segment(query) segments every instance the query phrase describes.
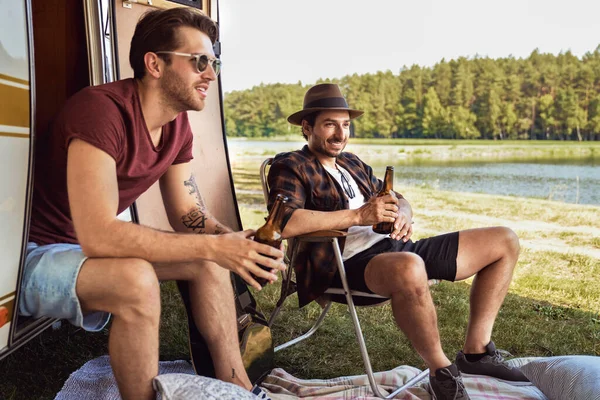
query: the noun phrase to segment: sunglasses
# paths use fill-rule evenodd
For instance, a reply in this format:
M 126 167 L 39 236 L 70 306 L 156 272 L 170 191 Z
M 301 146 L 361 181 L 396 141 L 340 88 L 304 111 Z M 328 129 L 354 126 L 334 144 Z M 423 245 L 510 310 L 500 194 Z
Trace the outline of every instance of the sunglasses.
M 171 51 L 156 51 L 155 54 L 169 54 L 194 58 L 198 72 L 204 72 L 210 63 L 210 65 L 218 77 L 221 70 L 222 62 L 220 59 L 215 58 L 211 58 L 204 54 L 199 54 L 183 53 Z
M 348 197 L 348 198 L 353 199 L 356 195 L 350 183 L 349 179 L 343 171 L 338 168 L 337 168 L 337 164 L 336 166 L 336 170 L 337 169 L 341 176 L 341 179 L 342 187 L 345 193 Z

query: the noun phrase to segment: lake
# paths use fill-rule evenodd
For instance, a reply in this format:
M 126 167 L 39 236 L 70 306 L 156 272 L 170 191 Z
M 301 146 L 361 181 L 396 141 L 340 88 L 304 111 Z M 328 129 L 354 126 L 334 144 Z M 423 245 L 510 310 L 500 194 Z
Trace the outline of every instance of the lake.
M 448 191 L 469 192 L 539 198 L 570 203 L 600 205 L 600 159 L 591 157 L 567 159 L 537 158 L 509 158 L 470 160 L 441 159 L 435 156 L 427 158 L 405 157 L 400 146 L 388 145 L 385 152 L 380 151 L 383 146 L 366 144 L 354 145 L 350 144 L 346 150 L 354 152 L 372 166 L 376 175 L 382 179 L 386 165 L 393 165 L 395 169 L 395 190 L 402 192 L 402 186 L 423 186 Z M 233 164 L 249 159 L 263 158 L 281 152 L 300 148 L 305 142 L 258 141 L 230 140 L 228 146 Z

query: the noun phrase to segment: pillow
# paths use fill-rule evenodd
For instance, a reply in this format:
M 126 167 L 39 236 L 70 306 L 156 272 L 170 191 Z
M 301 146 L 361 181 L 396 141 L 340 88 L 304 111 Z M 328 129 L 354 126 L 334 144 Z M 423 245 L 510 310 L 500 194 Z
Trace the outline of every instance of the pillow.
M 535 359 L 529 363 L 524 365 L 520 368 L 524 375 L 534 384 L 551 400 L 600 400 L 600 357 L 590 356 L 558 356 L 552 357 Z
M 211 378 L 195 375 L 176 373 L 169 373 L 156 376 L 153 380 L 153 384 L 156 391 L 161 394 L 161 400 L 195 400 L 199 399 L 206 400 L 257 400 L 256 396 L 248 391 L 236 385 Z

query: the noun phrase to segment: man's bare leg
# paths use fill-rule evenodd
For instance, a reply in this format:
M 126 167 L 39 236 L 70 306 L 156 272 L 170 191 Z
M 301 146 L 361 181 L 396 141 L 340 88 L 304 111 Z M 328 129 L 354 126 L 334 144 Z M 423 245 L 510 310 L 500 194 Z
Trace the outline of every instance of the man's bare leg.
M 384 296 L 390 296 L 394 317 L 400 329 L 404 332 L 415 349 L 423 359 L 429 368 L 432 376 L 437 369 L 449 366 L 451 363 L 442 350 L 437 323 L 437 314 L 429 291 L 428 280 L 423 260 L 417 254 L 407 253 L 387 253 L 376 256 L 369 263 L 365 271 L 365 278 L 367 285 L 374 293 Z
M 465 279 L 476 274 L 471 290 L 470 299 L 470 316 L 465 343 L 463 351 L 468 354 L 485 353 L 485 346 L 490 342 L 493 326 L 497 315 L 507 293 L 518 258 L 520 246 L 517 235 L 510 228 L 500 227 L 493 227 L 460 231 L 459 236 L 459 243 L 457 261 L 457 280 Z
M 192 306 L 194 322 L 206 341 L 212 357 L 215 368 L 216 377 L 221 380 L 233 383 L 249 390 L 252 386 L 242 362 L 237 331 L 236 315 L 233 290 L 230 278 L 230 272 L 212 262 L 204 262 L 195 264 L 167 265 L 156 266 L 156 270 L 161 280 L 188 280 L 190 285 L 190 298 Z
M 121 395 L 124 400 L 133 399 L 155 399 L 156 395 L 151 383 L 153 378 L 158 374 L 158 329 L 160 317 L 160 291 L 158 281 L 152 265 L 144 260 L 134 259 L 89 259 L 84 262 L 77 280 L 77 293 L 84 312 L 99 310 L 110 312 L 113 316 L 109 339 L 109 352 L 113 371 Z

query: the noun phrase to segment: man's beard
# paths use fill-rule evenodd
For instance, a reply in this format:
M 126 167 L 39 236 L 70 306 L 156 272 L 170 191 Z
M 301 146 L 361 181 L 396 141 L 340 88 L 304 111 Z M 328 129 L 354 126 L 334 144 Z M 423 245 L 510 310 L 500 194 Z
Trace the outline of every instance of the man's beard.
M 320 143 L 315 150 L 319 153 L 329 157 L 335 158 L 336 157 L 344 150 L 347 143 L 344 143 L 343 147 L 339 150 L 330 150 L 326 147 L 327 145 L 327 141 L 323 142 L 325 143 Z
M 163 94 L 163 104 L 178 113 L 190 110 L 199 111 L 203 110 L 204 104 L 198 100 L 197 94 L 195 89 L 193 90 L 174 72 L 167 72 L 161 82 L 161 87 Z

